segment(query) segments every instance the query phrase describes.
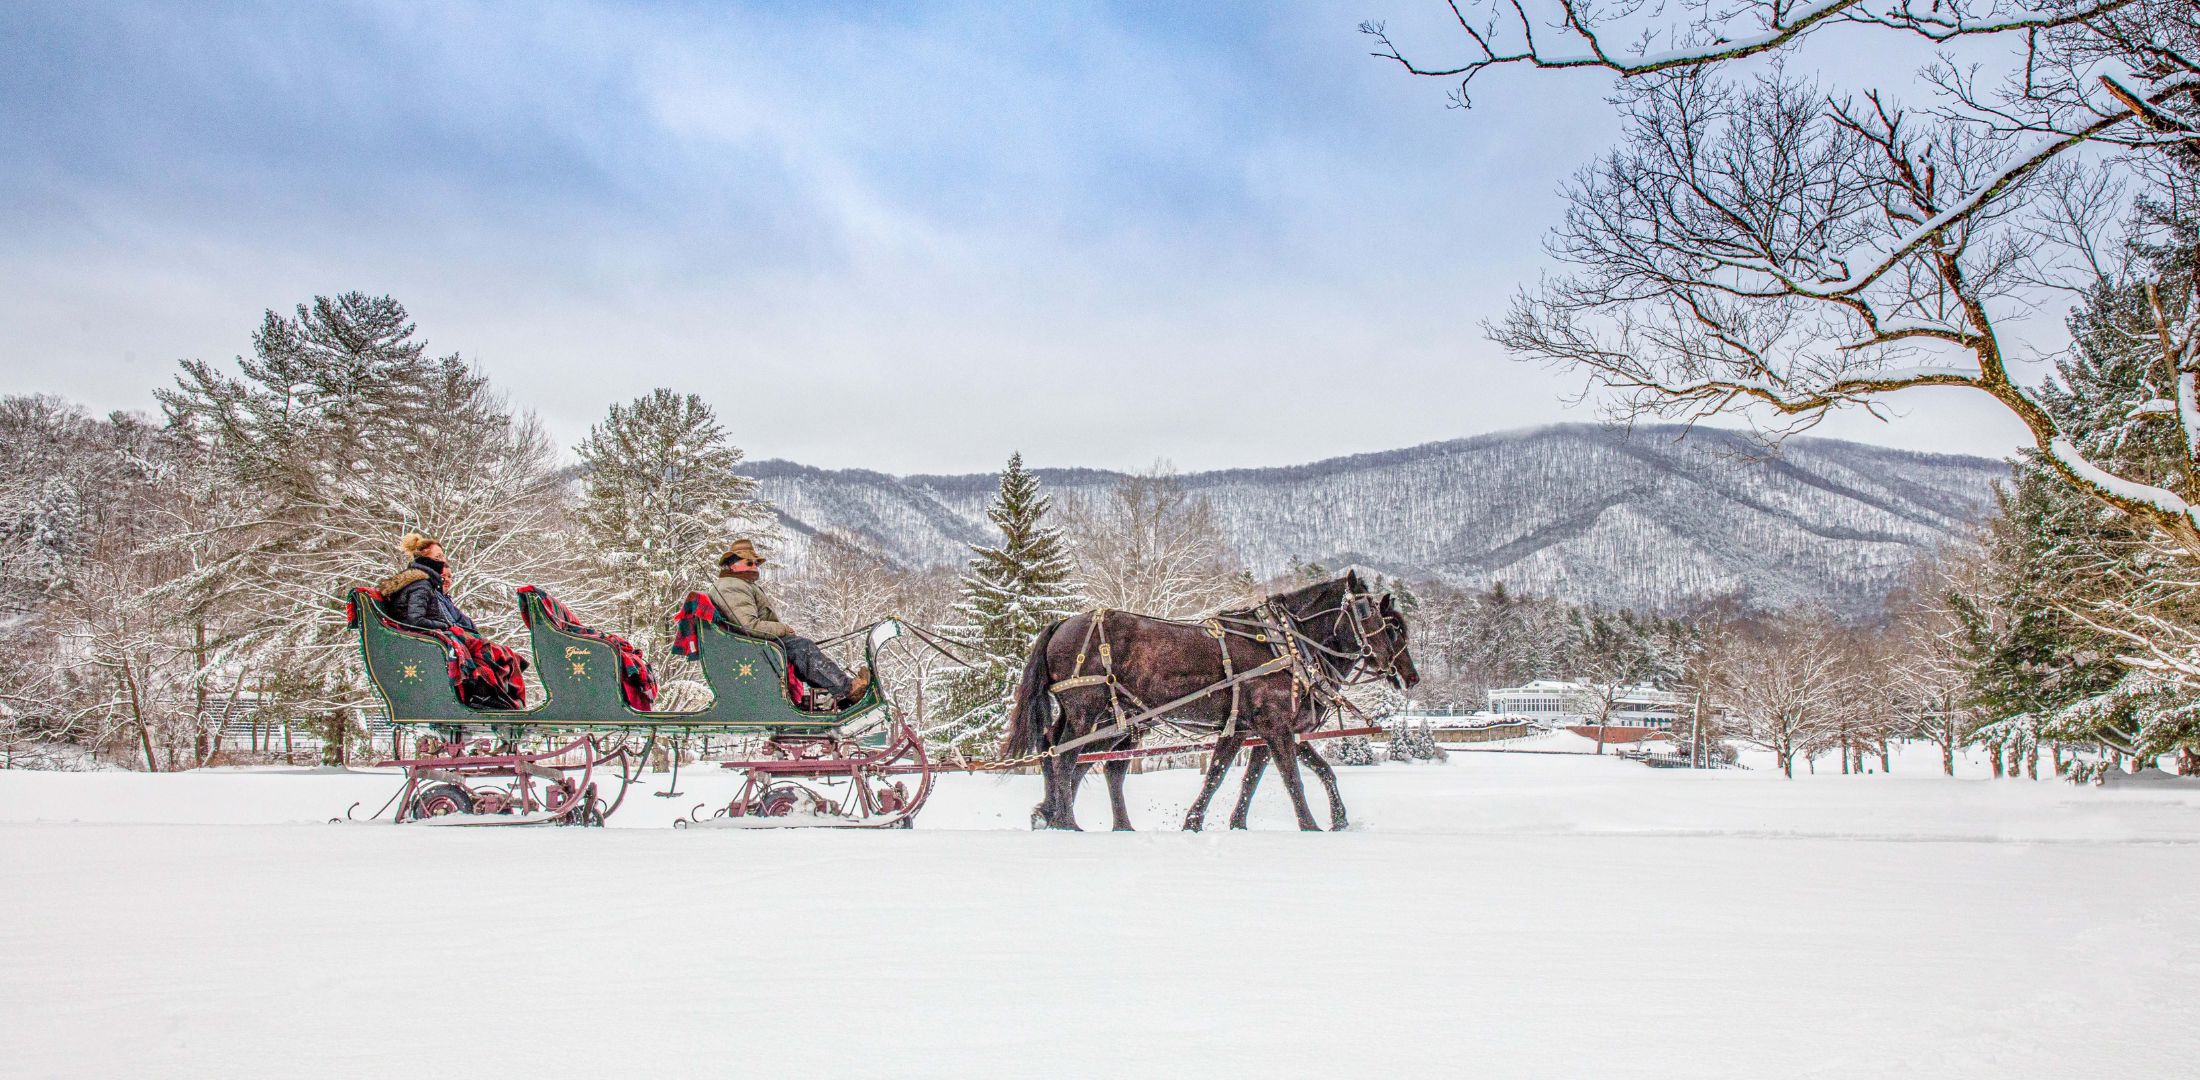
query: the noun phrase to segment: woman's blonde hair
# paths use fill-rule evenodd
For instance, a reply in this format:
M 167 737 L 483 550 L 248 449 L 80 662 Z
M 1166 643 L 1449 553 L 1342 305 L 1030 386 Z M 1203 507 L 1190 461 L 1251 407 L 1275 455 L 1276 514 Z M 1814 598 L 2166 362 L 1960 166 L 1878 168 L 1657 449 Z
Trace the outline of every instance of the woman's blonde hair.
M 418 532 L 407 532 L 400 543 L 401 550 L 407 557 L 416 557 L 429 546 L 438 544 L 438 541 Z

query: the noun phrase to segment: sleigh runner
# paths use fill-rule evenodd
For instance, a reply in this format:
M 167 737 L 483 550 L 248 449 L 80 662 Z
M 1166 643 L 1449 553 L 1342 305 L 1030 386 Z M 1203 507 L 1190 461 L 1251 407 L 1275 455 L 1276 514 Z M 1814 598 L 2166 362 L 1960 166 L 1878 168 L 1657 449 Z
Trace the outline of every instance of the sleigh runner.
M 519 709 L 476 708 L 464 702 L 466 678 L 502 677 L 498 659 L 449 634 L 417 630 L 392 619 L 376 589 L 354 588 L 348 596 L 347 619 L 358 630 L 365 673 L 393 723 L 431 750 L 379 763 L 404 770 L 405 786 L 392 801 L 394 820 L 460 824 L 599 824 L 619 807 L 655 740 L 693 735 L 754 736 L 761 740 L 757 754 L 724 765 L 745 772 L 746 784 L 730 802 L 706 817 L 699 806 L 686 825 L 889 827 L 907 826 L 930 792 L 930 767 L 914 730 L 897 716 L 878 681 L 843 708 L 814 708 L 777 642 L 728 628 L 713 619 L 708 598 L 698 593 L 682 606 L 675 651 L 694 662 L 712 691 L 711 705 L 696 711 L 654 711 L 655 677 L 625 639 L 586 626 L 545 592 L 530 585 L 516 596 L 533 653 L 537 701 L 515 687 Z M 866 660 L 876 672 L 879 650 L 900 633 L 900 624 L 887 619 L 865 636 Z M 522 752 L 524 739 L 572 735 L 553 750 Z

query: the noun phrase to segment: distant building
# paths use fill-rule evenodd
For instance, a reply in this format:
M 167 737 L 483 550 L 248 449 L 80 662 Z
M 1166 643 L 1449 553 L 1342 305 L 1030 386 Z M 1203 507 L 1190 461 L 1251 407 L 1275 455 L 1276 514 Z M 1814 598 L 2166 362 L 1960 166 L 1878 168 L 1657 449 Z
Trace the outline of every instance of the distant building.
M 1382 727 L 1391 728 L 1401 725 L 1427 731 L 1439 744 L 1452 745 L 1467 743 L 1496 742 L 1545 734 L 1544 727 L 1525 717 L 1504 717 L 1484 710 L 1470 711 L 1453 708 L 1430 709 L 1410 709 L 1388 713 L 1377 718 Z
M 1521 686 L 1488 690 L 1488 713 L 1504 718 L 1525 720 L 1552 727 L 1592 724 L 1594 717 L 1587 712 L 1588 702 L 1602 694 L 1585 682 L 1554 680 L 1536 680 Z M 1623 688 L 1605 724 L 1615 728 L 1644 728 L 1660 731 L 1670 730 L 1679 714 L 1689 706 L 1684 696 L 1643 685 Z

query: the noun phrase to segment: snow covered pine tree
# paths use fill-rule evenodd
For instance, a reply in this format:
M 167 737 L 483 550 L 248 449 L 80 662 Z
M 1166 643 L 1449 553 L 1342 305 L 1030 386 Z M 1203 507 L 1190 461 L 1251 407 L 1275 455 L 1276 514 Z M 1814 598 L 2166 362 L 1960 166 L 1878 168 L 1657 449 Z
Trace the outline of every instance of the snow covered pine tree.
M 610 595 L 610 610 L 593 614 L 606 628 L 631 637 L 661 675 L 683 670 L 670 664 L 671 618 L 686 594 L 703 586 L 713 561 L 733 535 L 765 536 L 772 527 L 768 511 L 755 497 L 757 482 L 736 472 L 744 453 L 731 443 L 710 407 L 698 396 L 659 388 L 624 405 L 615 405 L 576 448 L 584 469 L 585 492 L 579 513 L 591 566 Z
M 163 542 L 191 565 L 156 594 L 174 609 L 216 613 L 234 632 L 211 644 L 230 682 L 243 673 L 265 691 L 262 708 L 322 725 L 327 761 L 341 764 L 368 698 L 353 641 L 337 617 L 343 585 L 384 577 L 394 566 L 397 538 L 412 529 L 436 535 L 460 562 L 456 592 L 492 637 L 519 631 L 511 591 L 521 584 L 542 584 L 585 611 L 587 580 L 573 551 L 555 446 L 532 417 L 515 413 L 458 354 L 433 357 L 399 302 L 354 292 L 298 305 L 292 318 L 268 310 L 237 375 L 198 360 L 184 362 L 174 387 L 156 391 L 173 436 L 188 443 L 208 495 L 193 524 Z
M 972 665 L 945 679 L 944 700 L 939 711 L 946 721 L 928 733 L 933 741 L 965 754 L 992 752 L 1006 732 L 1008 698 L 1039 630 L 1078 611 L 1081 599 L 1071 584 L 1074 569 L 1059 530 L 1045 523 L 1052 504 L 1017 454 L 1012 455 L 1000 478 L 998 493 L 987 509 L 988 520 L 1003 533 L 999 547 L 972 547 L 975 556 L 962 580 L 963 598 L 956 608 L 963 622 L 947 629 L 950 636 L 972 646 Z

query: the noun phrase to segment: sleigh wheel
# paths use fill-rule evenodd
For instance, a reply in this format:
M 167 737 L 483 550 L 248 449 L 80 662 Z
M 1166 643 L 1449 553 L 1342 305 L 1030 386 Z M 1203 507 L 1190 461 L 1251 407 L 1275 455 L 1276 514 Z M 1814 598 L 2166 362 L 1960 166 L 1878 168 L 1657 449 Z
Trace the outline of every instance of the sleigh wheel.
M 475 799 L 464 788 L 454 784 L 440 783 L 428 787 L 419 792 L 412 801 L 411 816 L 421 819 L 461 814 L 472 814 L 475 809 Z

